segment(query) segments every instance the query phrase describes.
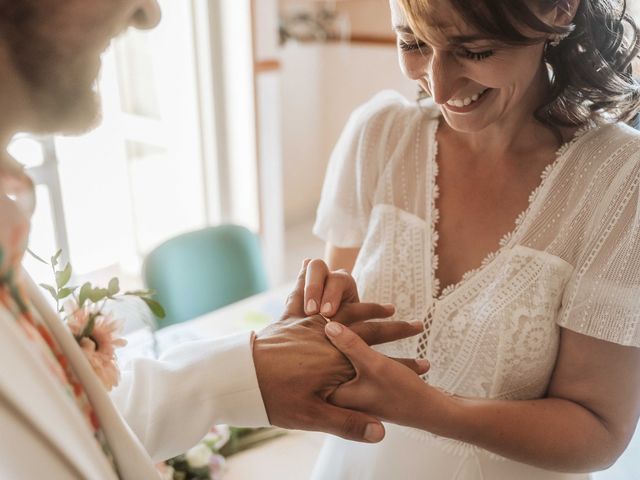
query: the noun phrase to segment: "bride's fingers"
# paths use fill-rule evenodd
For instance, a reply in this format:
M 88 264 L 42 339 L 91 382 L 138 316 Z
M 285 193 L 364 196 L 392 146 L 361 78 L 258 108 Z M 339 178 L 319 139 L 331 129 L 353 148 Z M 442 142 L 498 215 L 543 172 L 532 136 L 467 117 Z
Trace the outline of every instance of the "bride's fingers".
M 416 335 L 422 332 L 424 328 L 422 321 L 411 322 L 397 321 L 377 322 L 373 321 L 357 322 L 350 326 L 351 330 L 363 339 L 369 345 L 376 345 L 406 338 Z
M 370 348 L 362 338 L 357 335 L 347 327 L 338 323 L 331 321 L 325 327 L 325 333 L 335 347 L 343 353 L 351 363 L 357 372 L 365 372 L 370 370 L 376 371 L 376 367 L 389 360 L 386 357 Z
M 383 305 L 374 303 L 349 303 L 342 306 L 332 320 L 345 325 L 350 325 L 367 320 L 388 318 L 395 313 L 395 306 L 388 304 Z
M 334 316 L 343 302 L 349 303 L 358 302 L 359 300 L 356 283 L 353 277 L 347 272 L 343 270 L 337 270 L 329 273 L 324 285 L 324 290 L 320 304 L 320 313 L 325 316 L 330 318 Z
M 325 288 L 325 283 L 329 274 L 329 269 L 325 262 L 319 259 L 315 259 L 310 261 L 307 266 L 304 291 L 304 308 L 306 315 L 313 315 L 320 312 L 322 295 Z
M 300 316 L 304 313 L 304 291 L 307 268 L 310 261 L 309 259 L 305 259 L 302 264 L 302 266 L 297 278 L 293 291 L 288 296 L 286 302 L 286 309 L 291 315 Z

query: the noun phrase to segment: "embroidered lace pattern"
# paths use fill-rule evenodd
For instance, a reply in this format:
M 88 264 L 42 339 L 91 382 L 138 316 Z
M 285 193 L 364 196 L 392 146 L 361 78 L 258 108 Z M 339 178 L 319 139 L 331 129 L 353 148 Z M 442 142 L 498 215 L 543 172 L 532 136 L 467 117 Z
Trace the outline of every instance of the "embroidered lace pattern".
M 385 354 L 410 357 L 419 354 L 432 362 L 425 381 L 452 394 L 481 398 L 528 399 L 543 396 L 555 364 L 560 326 L 618 344 L 640 346 L 640 135 L 625 125 L 613 124 L 582 130 L 558 151 L 555 160 L 543 171 L 540 185 L 530 196 L 528 208 L 516 219 L 514 228 L 476 270 L 467 273 L 460 282 L 441 291 L 436 278 L 438 233 L 436 135 L 439 114 L 435 106 L 417 107 L 396 94 L 386 92 L 379 95 L 353 114 L 331 158 L 314 232 L 338 247 L 361 247 L 354 271 L 362 300 L 396 304 L 395 320 L 425 319 L 425 335 L 378 347 Z M 436 437 L 441 446 L 461 452 L 475 447 Z M 412 437 L 431 438 L 431 434 L 412 430 Z

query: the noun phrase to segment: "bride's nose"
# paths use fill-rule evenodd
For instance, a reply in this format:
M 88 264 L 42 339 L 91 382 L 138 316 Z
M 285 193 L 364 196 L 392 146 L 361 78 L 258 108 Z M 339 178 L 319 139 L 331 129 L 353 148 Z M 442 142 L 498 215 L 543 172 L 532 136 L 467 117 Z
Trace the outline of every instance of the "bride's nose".
M 450 99 L 453 92 L 452 89 L 454 86 L 457 74 L 458 65 L 449 52 L 439 52 L 435 51 L 429 58 L 426 66 L 425 73 L 432 96 L 434 100 L 437 104 L 443 104 Z

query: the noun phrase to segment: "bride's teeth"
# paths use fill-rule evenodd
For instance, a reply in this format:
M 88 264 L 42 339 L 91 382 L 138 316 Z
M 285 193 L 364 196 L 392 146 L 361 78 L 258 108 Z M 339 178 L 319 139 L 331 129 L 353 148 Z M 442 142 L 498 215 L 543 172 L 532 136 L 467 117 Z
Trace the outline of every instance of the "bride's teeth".
M 480 97 L 487 89 L 483 90 L 483 91 L 473 95 L 471 97 L 467 97 L 463 99 L 451 99 L 447 101 L 447 104 L 460 108 L 467 106 L 476 101 L 480 98 Z

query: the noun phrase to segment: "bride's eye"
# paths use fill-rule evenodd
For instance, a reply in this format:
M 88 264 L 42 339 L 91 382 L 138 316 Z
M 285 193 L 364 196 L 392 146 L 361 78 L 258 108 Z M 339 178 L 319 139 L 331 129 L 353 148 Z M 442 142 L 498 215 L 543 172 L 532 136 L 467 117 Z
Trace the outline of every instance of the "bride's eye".
M 419 50 L 425 47 L 425 44 L 422 42 L 407 42 L 403 40 L 398 40 L 398 43 L 399 47 L 402 51 L 406 51 L 408 52 L 412 51 Z
M 475 61 L 480 61 L 490 57 L 494 54 L 494 50 L 487 50 L 479 52 L 474 52 L 463 48 L 462 53 L 464 57 Z

